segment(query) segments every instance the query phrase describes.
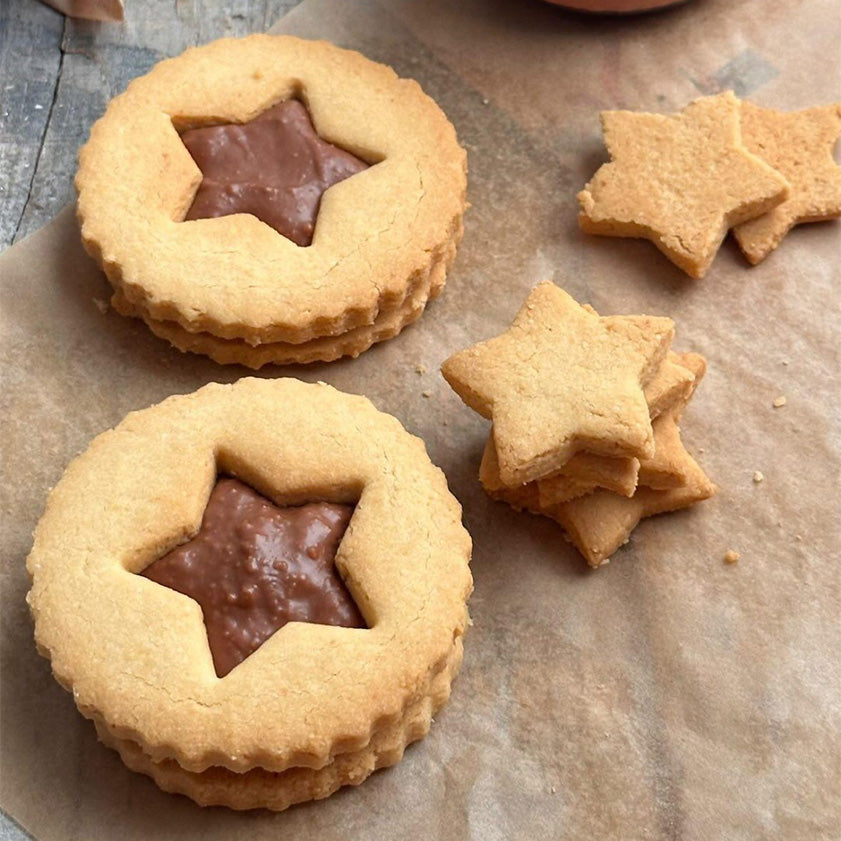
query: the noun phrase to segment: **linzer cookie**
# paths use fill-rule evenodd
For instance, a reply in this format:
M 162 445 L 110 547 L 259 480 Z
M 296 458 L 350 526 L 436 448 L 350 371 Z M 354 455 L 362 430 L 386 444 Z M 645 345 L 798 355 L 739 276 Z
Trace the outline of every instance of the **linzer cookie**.
M 668 258 L 694 278 L 704 277 L 728 229 L 767 212 L 789 197 L 789 186 L 782 174 L 754 154 L 742 143 L 738 100 L 730 91 L 698 99 L 674 116 L 611 110 L 601 114 L 603 134 L 612 161 L 602 166 L 578 196 L 581 210 L 579 217 L 580 228 L 587 233 L 625 237 L 642 237 L 651 240 Z
M 118 750 L 128 766 L 154 778 L 163 789 L 185 794 L 203 805 L 280 809 L 362 782 L 373 770 L 398 762 L 407 744 L 426 735 L 433 715 L 447 699 L 460 663 L 471 581 L 469 570 L 470 540 L 442 473 L 430 463 L 422 443 L 365 399 L 297 381 L 244 379 L 231 386 L 213 384 L 127 417 L 117 428 L 98 437 L 70 466 L 50 496 L 27 563 L 33 581 L 29 595 L 38 649 L 51 660 L 55 677 L 72 692 L 80 711 L 94 722 L 102 741 Z
M 693 353 L 677 354 L 668 349 L 675 330 L 670 320 L 648 316 L 599 316 L 591 306 L 580 306 L 558 287 L 545 283 L 535 287 L 508 332 L 454 355 L 443 364 L 442 373 L 466 403 L 495 422 L 480 464 L 480 481 L 489 495 L 518 509 L 548 516 L 562 524 L 590 564 L 596 567 L 627 540 L 635 524 L 644 516 L 689 505 L 714 493 L 714 487 L 681 444 L 677 420 L 707 369 L 703 357 Z M 631 429 L 651 431 L 650 447 L 628 443 Z
M 441 289 L 461 237 L 466 185 L 466 157 L 447 118 L 414 81 L 398 78 L 391 69 L 333 45 L 283 36 L 256 35 L 241 39 L 223 39 L 162 62 L 111 102 L 80 154 L 78 212 L 85 248 L 99 261 L 115 290 L 113 303 L 120 312 L 142 318 L 153 331 L 181 349 L 256 368 L 268 363 L 308 362 L 358 354 L 417 318 Z

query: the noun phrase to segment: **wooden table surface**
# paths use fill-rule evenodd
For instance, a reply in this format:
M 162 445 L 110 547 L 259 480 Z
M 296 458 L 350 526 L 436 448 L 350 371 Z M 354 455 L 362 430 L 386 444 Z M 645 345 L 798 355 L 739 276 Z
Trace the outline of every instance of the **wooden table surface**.
M 0 0 L 0 250 L 34 231 L 51 219 L 74 195 L 72 183 L 78 151 L 94 121 L 101 115 L 108 101 L 133 78 L 148 71 L 160 59 L 176 55 L 189 46 L 225 36 L 235 36 L 265 30 L 301 0 L 126 0 L 125 20 L 121 23 L 102 23 L 68 19 L 37 0 Z
M 44 225 L 75 195 L 72 184 L 79 148 L 86 139 L 92 123 L 102 114 L 108 101 L 133 78 L 148 71 L 159 60 L 179 53 L 189 46 L 219 38 L 264 31 L 302 0 L 126 0 L 125 20 L 121 23 L 101 23 L 69 19 L 36 0 L 0 0 L 0 251 Z M 21 841 L 31 837 L 0 812 L 0 841 Z

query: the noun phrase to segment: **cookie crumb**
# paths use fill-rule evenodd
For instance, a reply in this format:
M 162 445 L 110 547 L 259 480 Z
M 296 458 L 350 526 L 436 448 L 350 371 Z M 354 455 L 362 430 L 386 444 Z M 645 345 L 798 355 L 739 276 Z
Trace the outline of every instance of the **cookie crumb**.
M 421 375 L 425 374 L 427 370 L 425 365 L 421 363 L 415 365 L 414 369 L 417 374 Z
M 765 480 L 764 474 L 760 471 L 755 471 L 753 475 L 753 482 L 758 484 Z
M 788 366 L 789 364 L 789 360 L 785 359 L 783 359 L 781 364 L 784 366 Z
M 422 397 L 427 398 L 431 397 L 432 393 L 430 390 L 426 390 L 422 392 Z
M 782 407 L 786 405 L 787 401 L 786 396 L 780 395 L 774 399 L 772 405 L 774 408 L 778 408 Z
M 487 98 L 483 98 L 482 100 L 482 104 L 485 105 L 489 105 L 490 100 Z
M 729 564 L 733 564 L 737 563 L 740 559 L 740 554 L 734 550 L 730 549 L 725 553 L 724 558 L 725 563 Z

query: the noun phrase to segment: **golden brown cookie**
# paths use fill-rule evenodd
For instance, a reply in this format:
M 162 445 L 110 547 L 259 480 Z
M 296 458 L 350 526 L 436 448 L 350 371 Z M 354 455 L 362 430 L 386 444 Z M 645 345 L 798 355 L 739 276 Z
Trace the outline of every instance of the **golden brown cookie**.
M 655 440 L 655 453 L 649 458 L 640 461 L 638 480 L 639 485 L 656 490 L 668 489 L 687 485 L 691 478 L 687 472 L 686 452 L 681 441 L 678 422 L 683 411 L 706 373 L 706 360 L 698 354 L 688 353 L 682 355 L 681 361 L 692 373 L 694 378 L 690 389 L 680 395 L 652 421 Z
M 410 705 L 398 721 L 387 724 L 372 735 L 368 745 L 358 750 L 340 754 L 322 768 L 296 767 L 280 772 L 270 772 L 258 767 L 239 774 L 219 766 L 213 766 L 202 772 L 188 772 L 172 759 L 154 762 L 137 743 L 115 737 L 99 722 L 95 722 L 100 741 L 116 750 L 129 768 L 152 777 L 161 789 L 169 792 L 184 794 L 202 806 L 221 805 L 236 809 L 268 808 L 278 812 L 300 802 L 325 798 L 344 785 L 359 785 L 374 771 L 398 763 L 407 745 L 424 737 L 429 730 L 433 715 L 448 700 L 451 683 L 460 666 L 463 642 L 460 637 L 454 642 L 452 655 L 447 665 L 431 682 L 429 694 Z
M 637 486 L 640 462 L 637 458 L 601 456 L 581 451 L 574 456 L 554 475 L 538 480 L 539 499 L 542 507 L 550 506 L 583 494 L 573 492 L 603 488 L 628 497 L 632 496 Z M 678 354 L 670 351 L 654 375 L 644 387 L 644 393 L 652 423 L 666 410 L 677 405 L 681 407 L 689 400 L 705 370 L 705 360 L 697 354 L 690 353 Z M 569 484 L 570 480 L 578 483 L 577 487 Z
M 281 36 L 255 35 L 217 41 L 161 63 L 112 101 L 80 154 L 78 211 L 84 245 L 100 264 L 125 305 L 188 345 L 184 333 L 210 336 L 192 344 L 201 353 L 218 341 L 239 343 L 238 348 L 284 343 L 281 358 L 294 357 L 294 345 L 312 359 L 312 341 L 335 340 L 329 348 L 360 352 L 358 341 L 338 338 L 357 328 L 373 329 L 381 313 L 397 311 L 419 289 L 439 290 L 462 231 L 461 219 L 465 207 L 466 161 L 452 126 L 435 103 L 411 80 L 399 79 L 391 69 L 331 44 Z M 247 123 L 275 103 L 296 98 L 306 105 L 319 136 L 371 165 L 329 188 L 322 196 L 312 245 L 300 247 L 248 212 L 183 222 L 203 175 L 179 138 L 179 132 L 199 126 Z M 262 364 L 261 357 L 223 351 L 245 364 Z
M 681 442 L 678 418 L 681 406 L 662 413 L 653 423 L 656 445 L 654 456 L 640 462 L 638 481 L 641 486 L 655 490 L 663 490 L 686 485 L 688 480 L 683 446 Z
M 714 495 L 716 488 L 700 467 L 684 449 L 682 453 L 680 469 L 686 480 L 682 485 L 663 490 L 656 490 L 640 486 L 631 499 L 602 489 L 542 511 L 562 525 L 572 542 L 585 558 L 590 566 L 597 567 L 606 562 L 617 549 L 628 541 L 633 530 L 643 518 L 687 507 Z
M 543 505 L 540 488 L 541 482 L 537 481 L 511 486 L 505 484 L 501 478 L 498 458 L 494 441 L 494 436 L 492 432 L 485 444 L 479 472 L 480 483 L 491 498 L 508 503 L 517 511 L 527 510 L 533 513 L 541 513 Z M 557 501 L 566 501 L 590 492 L 597 486 L 590 480 L 581 481 L 571 478 L 561 476 L 561 481 L 553 485 L 554 495 L 553 499 Z
M 577 488 L 570 479 L 568 496 L 557 499 L 541 491 L 542 482 L 533 482 L 517 487 L 507 487 L 499 480 L 499 469 L 492 437 L 486 443 L 480 473 L 481 484 L 491 498 L 507 503 L 516 510 L 549 517 L 559 523 L 590 565 L 596 567 L 603 563 L 630 538 L 631 533 L 642 518 L 688 506 L 714 495 L 715 487 L 682 445 L 676 421 L 678 411 L 676 407 L 665 412 L 653 422 L 656 445 L 655 456 L 639 461 L 640 483 L 632 494 L 616 493 L 597 486 L 582 483 Z
M 240 339 L 221 339 L 209 333 L 188 331 L 175 322 L 156 320 L 139 307 L 130 304 L 119 290 L 114 293 L 111 301 L 113 308 L 123 315 L 142 319 L 153 333 L 182 351 L 203 354 L 222 364 L 240 364 L 253 369 L 258 369 L 267 364 L 300 364 L 318 361 L 327 362 L 345 356 L 356 357 L 374 344 L 397 335 L 403 328 L 419 318 L 428 302 L 438 295 L 444 283 L 446 272 L 455 256 L 454 244 L 439 262 L 430 267 L 430 272 L 410 288 L 407 298 L 398 306 L 380 311 L 372 324 L 355 328 L 337 336 L 323 337 L 296 344 L 281 342 L 268 342 L 252 345 Z
M 106 741 L 118 747 L 130 765 L 146 771 L 170 789 L 183 791 L 201 802 L 223 803 L 238 808 L 278 808 L 359 782 L 375 768 L 398 760 L 406 743 L 421 736 L 447 694 L 461 656 L 461 638 L 467 619 L 470 541 L 442 473 L 429 462 L 423 444 L 363 398 L 292 380 L 245 379 L 229 386 L 213 384 L 127 417 L 117 428 L 98 437 L 70 467 L 51 494 L 27 563 L 33 581 L 29 596 L 39 651 L 51 659 L 54 675 L 73 694 L 81 713 L 94 720 Z M 307 502 L 356 503 L 335 557 L 335 567 L 368 626 L 352 628 L 294 620 L 283 626 L 221 679 L 215 671 L 199 605 L 193 599 L 140 575 L 150 564 L 197 534 L 209 494 L 219 474 L 234 475 L 278 506 L 295 506 Z
M 741 139 L 738 99 L 730 91 L 695 100 L 674 116 L 611 110 L 601 114 L 604 139 L 612 161 L 600 168 L 578 196 L 581 209 L 579 220 L 581 229 L 587 233 L 625 237 L 640 237 L 650 239 L 668 258 L 694 278 L 704 276 L 729 228 L 769 211 L 788 197 L 789 187 L 786 178 L 746 148 Z
M 591 566 L 598 566 L 629 538 L 631 532 L 642 517 L 688 506 L 715 493 L 715 488 L 682 445 L 677 420 L 706 372 L 706 361 L 697 353 L 676 354 L 670 351 L 643 389 L 652 422 L 654 445 L 652 455 L 642 458 L 615 458 L 578 451 L 559 471 L 523 484 L 509 484 L 503 480 L 493 432 L 486 443 L 480 470 L 480 481 L 488 495 L 515 508 L 551 518 L 560 523 Z M 594 318 L 599 318 L 595 310 L 585 305 L 580 309 Z M 529 404 L 524 404 L 523 411 L 528 416 Z M 636 316 L 624 317 L 632 322 Z
M 453 355 L 442 366 L 442 374 L 467 405 L 494 422 L 493 432 L 502 483 L 510 488 L 543 477 L 561 468 L 576 452 L 583 450 L 603 455 L 644 456 L 653 453 L 653 438 L 643 386 L 654 374 L 666 354 L 675 329 L 670 319 L 647 316 L 601 318 L 579 305 L 562 289 L 548 282 L 534 288 L 507 332 Z
M 757 264 L 776 248 L 790 229 L 797 224 L 818 221 L 841 216 L 841 168 L 833 158 L 833 150 L 841 132 L 841 103 L 789 113 L 762 108 L 744 101 L 740 105 L 742 138 L 748 150 L 779 171 L 790 182 L 791 192 L 785 201 L 760 216 L 735 227 L 733 233 L 747 259 L 753 264 Z

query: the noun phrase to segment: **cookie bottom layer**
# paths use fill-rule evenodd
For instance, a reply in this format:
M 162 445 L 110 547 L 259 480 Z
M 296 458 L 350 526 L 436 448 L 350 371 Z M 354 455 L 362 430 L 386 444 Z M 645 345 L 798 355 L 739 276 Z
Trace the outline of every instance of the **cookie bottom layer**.
M 279 812 L 297 803 L 326 798 L 345 785 L 359 785 L 376 770 L 396 764 L 402 757 L 406 746 L 423 738 L 430 729 L 433 716 L 449 698 L 452 681 L 458 673 L 463 653 L 462 639 L 458 636 L 443 669 L 431 680 L 426 694 L 409 704 L 400 719 L 377 730 L 364 748 L 335 755 L 330 763 L 319 769 L 294 767 L 281 772 L 271 772 L 259 767 L 238 774 L 223 767 L 212 767 L 200 773 L 186 771 L 174 760 L 153 761 L 136 742 L 114 736 L 103 722 L 95 720 L 98 736 L 103 743 L 118 751 L 124 763 L 132 770 L 150 776 L 160 788 L 167 792 L 183 794 L 202 806 L 224 806 L 239 810 L 264 808 Z
M 123 315 L 142 319 L 156 336 L 165 340 L 181 351 L 205 355 L 221 364 L 240 364 L 253 369 L 258 369 L 267 364 L 302 364 L 333 361 L 344 356 L 356 357 L 376 343 L 396 336 L 405 327 L 419 318 L 429 301 L 437 297 L 445 283 L 447 273 L 454 260 L 464 228 L 460 225 L 455 235 L 443 250 L 441 256 L 431 261 L 428 269 L 412 285 L 406 297 L 400 304 L 380 311 L 371 324 L 357 327 L 340 334 L 313 338 L 299 343 L 279 342 L 250 343 L 245 340 L 219 337 L 210 332 L 191 332 L 177 322 L 156 319 L 143 306 L 129 301 L 118 287 L 112 298 L 112 305 L 116 311 Z

